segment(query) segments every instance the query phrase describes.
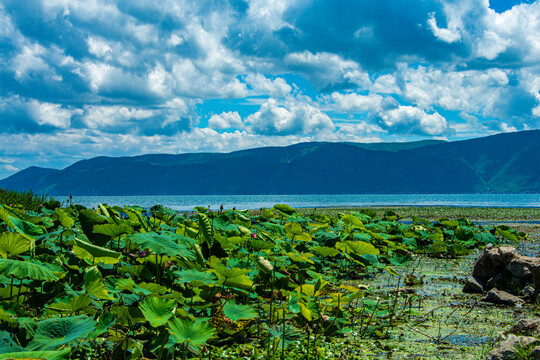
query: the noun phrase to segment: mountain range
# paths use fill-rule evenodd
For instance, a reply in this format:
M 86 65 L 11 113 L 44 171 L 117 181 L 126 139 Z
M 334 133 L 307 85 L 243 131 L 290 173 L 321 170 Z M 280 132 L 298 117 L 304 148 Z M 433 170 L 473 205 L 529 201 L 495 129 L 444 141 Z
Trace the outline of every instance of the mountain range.
M 35 167 L 30 167 L 0 181 L 0 187 L 5 189 L 43 191 L 49 195 L 182 195 L 253 194 L 336 194 L 455 193 L 540 193 L 540 130 L 531 130 L 460 141 L 424 141 L 401 143 L 378 143 L 372 144 L 311 142 L 282 147 L 265 147 L 225 153 L 153 154 L 129 157 L 97 157 L 77 162 L 61 170 Z

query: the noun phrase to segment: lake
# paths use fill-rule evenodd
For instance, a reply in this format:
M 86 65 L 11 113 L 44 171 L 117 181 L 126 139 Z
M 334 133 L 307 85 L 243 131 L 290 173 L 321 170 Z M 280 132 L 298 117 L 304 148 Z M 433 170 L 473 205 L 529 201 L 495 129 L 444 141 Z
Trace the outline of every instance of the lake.
M 239 209 L 257 209 L 263 207 L 269 208 L 279 203 L 285 203 L 296 208 L 349 207 L 390 206 L 441 206 L 464 207 L 507 207 L 536 208 L 540 207 L 540 194 L 392 194 L 386 195 L 374 194 L 370 195 L 364 194 L 360 195 L 188 195 L 156 196 L 73 196 L 73 203 L 77 203 L 89 208 L 94 207 L 103 202 L 111 206 L 139 205 L 147 209 L 157 204 L 179 211 L 190 211 L 197 206 L 210 207 L 211 210 L 218 210 L 222 204 L 226 210 L 235 207 Z M 55 197 L 60 201 L 66 202 L 67 197 Z

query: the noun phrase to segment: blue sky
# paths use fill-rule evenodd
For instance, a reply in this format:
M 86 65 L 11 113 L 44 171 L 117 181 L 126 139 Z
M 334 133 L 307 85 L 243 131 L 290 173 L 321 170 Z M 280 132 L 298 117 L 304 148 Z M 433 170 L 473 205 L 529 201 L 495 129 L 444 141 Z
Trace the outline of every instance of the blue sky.
M 540 1 L 480 0 L 339 0 L 158 0 L 0 0 L 0 179 L 32 165 L 61 168 L 81 159 L 102 155 L 121 156 L 149 153 L 221 152 L 269 145 L 283 146 L 303 141 L 350 141 L 369 142 L 432 139 L 456 140 L 504 132 L 540 128 Z

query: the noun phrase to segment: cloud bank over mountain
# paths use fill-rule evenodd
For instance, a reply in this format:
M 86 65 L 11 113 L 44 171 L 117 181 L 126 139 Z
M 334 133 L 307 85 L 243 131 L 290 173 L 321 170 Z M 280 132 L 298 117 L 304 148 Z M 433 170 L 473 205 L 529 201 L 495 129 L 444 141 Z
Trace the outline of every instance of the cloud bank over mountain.
M 266 145 L 285 145 L 305 141 L 359 141 L 368 142 L 414 140 L 434 138 L 455 139 L 540 128 L 540 1 L 430 0 L 413 3 L 401 0 L 362 1 L 284 0 L 228 0 L 210 1 L 167 0 L 156 2 L 137 0 L 1 0 L 0 9 L 0 178 L 31 165 L 62 167 L 80 159 L 101 155 L 135 155 L 145 153 L 179 153 L 197 151 L 228 151 Z

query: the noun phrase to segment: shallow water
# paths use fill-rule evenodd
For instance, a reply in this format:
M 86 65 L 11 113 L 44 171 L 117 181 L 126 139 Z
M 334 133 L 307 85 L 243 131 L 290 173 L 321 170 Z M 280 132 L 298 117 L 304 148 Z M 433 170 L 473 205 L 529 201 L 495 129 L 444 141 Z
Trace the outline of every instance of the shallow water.
M 463 207 L 501 207 L 540 208 L 540 194 L 365 194 L 361 195 L 202 195 L 176 196 L 73 196 L 73 203 L 77 203 L 89 208 L 95 207 L 102 202 L 112 206 L 138 205 L 147 208 L 159 204 L 178 211 L 190 211 L 197 206 L 203 206 L 218 210 L 222 204 L 226 210 L 235 207 L 239 209 L 257 209 L 263 207 L 269 208 L 279 203 L 285 203 L 296 208 L 351 207 L 384 206 L 440 206 Z M 66 202 L 68 197 L 58 197 L 57 200 Z

